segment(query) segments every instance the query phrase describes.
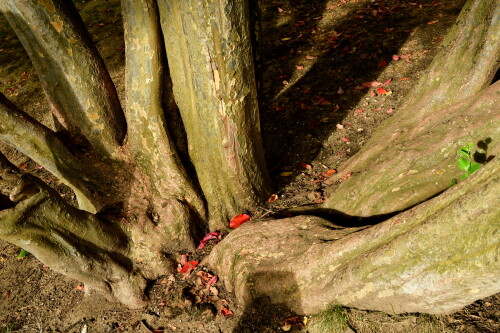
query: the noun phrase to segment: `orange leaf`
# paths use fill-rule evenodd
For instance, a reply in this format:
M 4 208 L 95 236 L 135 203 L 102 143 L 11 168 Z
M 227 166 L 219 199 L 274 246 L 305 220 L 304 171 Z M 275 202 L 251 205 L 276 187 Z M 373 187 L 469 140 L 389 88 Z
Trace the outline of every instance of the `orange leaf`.
M 278 198 L 278 195 L 274 194 L 272 194 L 268 200 L 269 203 L 275 202 Z
M 239 227 L 242 224 L 250 220 L 250 216 L 246 214 L 241 214 L 231 219 L 229 225 L 230 228 L 235 229 Z
M 377 89 L 377 93 L 383 95 L 383 94 L 387 94 L 388 91 L 382 87 L 378 87 Z
M 325 171 L 325 176 L 328 177 L 329 177 L 335 173 L 336 173 L 336 170 L 335 169 L 332 169 L 328 170 L 326 173 Z
M 224 307 L 222 307 L 221 310 L 222 315 L 225 317 L 231 315 L 233 315 L 233 312 L 230 310 Z
M 311 170 L 312 168 L 312 166 L 306 163 L 301 163 L 300 166 L 306 169 Z
M 349 178 L 352 174 L 352 172 L 348 172 L 350 173 L 346 173 L 343 177 L 343 180 L 345 180 Z

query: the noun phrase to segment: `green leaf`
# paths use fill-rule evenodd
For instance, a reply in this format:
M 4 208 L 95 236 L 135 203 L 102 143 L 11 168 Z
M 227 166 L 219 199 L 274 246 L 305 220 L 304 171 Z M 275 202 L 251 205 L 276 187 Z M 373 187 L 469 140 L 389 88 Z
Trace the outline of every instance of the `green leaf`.
M 468 172 L 471 174 L 480 169 L 481 165 L 478 163 L 472 162 L 469 168 Z
M 28 251 L 27 251 L 23 249 L 22 249 L 19 254 L 18 253 L 17 259 L 19 259 L 19 260 L 24 258 L 28 253 Z
M 473 142 L 469 142 L 468 144 L 468 148 L 467 146 L 469 153 L 472 152 L 474 146 Z
M 456 179 L 452 179 L 451 184 L 450 182 L 450 187 L 452 187 L 456 185 L 457 184 L 457 180 Z
M 461 181 L 464 180 L 469 177 L 469 174 L 468 173 L 464 173 L 460 178 Z
M 465 158 L 470 159 L 470 156 L 468 152 L 462 150 L 458 150 L 457 152 L 460 156 Z
M 468 171 L 470 166 L 470 160 L 466 158 L 462 157 L 461 156 L 458 160 L 458 168 L 463 171 Z

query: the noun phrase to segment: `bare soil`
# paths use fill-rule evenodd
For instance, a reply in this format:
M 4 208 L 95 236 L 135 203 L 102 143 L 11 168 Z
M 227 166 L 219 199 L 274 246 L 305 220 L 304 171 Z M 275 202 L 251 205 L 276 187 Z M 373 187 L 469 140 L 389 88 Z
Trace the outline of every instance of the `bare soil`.
M 285 0 L 277 1 L 263 0 L 263 56 L 259 66 L 262 79 L 261 94 L 261 119 L 268 164 L 275 184 L 275 195 L 257 216 L 274 215 L 286 208 L 313 203 L 321 203 L 324 199 L 322 182 L 335 172 L 340 163 L 356 153 L 383 120 L 399 112 L 398 106 L 436 54 L 440 43 L 459 12 L 464 0 Z M 0 332 L 281 332 L 284 318 L 302 315 L 261 298 L 247 309 L 242 309 L 218 282 L 210 286 L 205 279 L 208 269 L 199 265 L 189 276 L 178 273 L 158 279 L 149 286 L 150 303 L 146 309 L 131 311 L 119 304 L 87 292 L 80 283 L 53 272 L 29 254 L 21 259 L 16 258 L 21 249 L 0 241 Z M 444 316 L 420 314 L 395 315 L 345 308 L 350 330 L 356 332 L 500 332 L 500 298 L 498 294 L 468 306 L 456 313 Z M 53 121 L 35 72 L 25 52 L 4 18 L 0 16 L 0 90 L 20 107 L 48 126 L 53 128 Z M 124 78 L 124 45 L 119 0 L 75 1 L 122 97 Z M 19 167 L 45 180 L 71 202 L 75 199 L 73 193 L 35 163 L 12 148 L 2 145 L 1 150 Z M 190 255 L 189 260 L 201 260 L 213 245 L 213 241 L 206 248 Z M 308 327 L 295 324 L 291 330 L 306 332 Z M 224 316 L 219 312 L 222 306 L 232 311 L 232 315 Z

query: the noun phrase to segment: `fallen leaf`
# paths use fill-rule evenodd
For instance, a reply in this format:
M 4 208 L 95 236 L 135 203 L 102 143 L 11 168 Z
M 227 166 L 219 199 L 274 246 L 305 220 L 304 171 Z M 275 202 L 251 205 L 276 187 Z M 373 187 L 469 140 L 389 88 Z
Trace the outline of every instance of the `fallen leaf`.
M 406 78 L 406 77 L 399 80 L 404 81 L 409 80 L 409 78 Z
M 316 57 L 308 55 L 306 55 L 306 59 L 311 60 L 316 59 Z
M 300 166 L 306 169 L 311 170 L 312 168 L 313 167 L 309 164 L 305 163 L 301 163 Z
M 78 285 L 73 289 L 76 291 L 83 291 L 84 289 L 84 285 Z
M 386 113 L 391 114 L 394 110 L 395 109 L 391 108 L 387 110 Z
M 437 20 L 433 21 L 430 21 L 426 23 L 428 24 L 431 25 L 429 24 L 434 24 L 438 22 Z
M 336 124 L 336 128 L 340 130 L 344 129 L 344 126 L 340 124 Z
M 219 276 L 215 275 L 205 284 L 211 285 L 215 284 L 217 282 L 218 278 L 218 277 Z
M 235 229 L 239 227 L 242 224 L 250 220 L 250 216 L 246 214 L 241 214 L 231 219 L 229 225 L 230 228 Z
M 187 259 L 189 255 L 190 254 L 182 254 L 181 256 L 180 263 L 181 265 L 185 265 L 186 264 L 188 260 Z
M 198 262 L 199 261 L 189 261 L 183 266 L 179 269 L 178 268 L 179 273 L 184 274 L 189 274 L 191 270 L 192 270 L 197 266 Z
M 392 80 L 394 79 L 390 78 L 385 82 L 382 84 L 386 85 L 389 84 L 391 81 L 392 83 Z
M 337 95 L 338 94 L 340 95 L 344 93 L 344 89 L 343 91 L 342 87 L 339 87 L 337 91 Z
M 337 172 L 336 171 L 335 169 L 331 169 L 326 172 L 325 173 L 325 177 L 329 177 Z
M 278 8 L 278 12 L 281 13 L 283 13 L 284 10 L 282 8 Z
M 221 313 L 224 317 L 228 316 L 233 315 L 233 312 L 225 307 L 222 307 L 221 309 Z
M 370 82 L 366 82 L 362 83 L 363 88 L 364 87 L 369 87 L 367 88 L 373 87 L 377 87 L 383 84 L 377 81 L 372 81 Z
M 355 114 L 359 114 L 363 112 L 365 110 L 363 109 L 356 109 L 355 112 Z
M 379 68 L 382 68 L 386 66 L 387 65 L 387 61 L 385 60 L 381 60 L 378 65 Z
M 206 234 L 200 242 L 198 249 L 203 249 L 208 242 L 209 240 L 216 239 L 218 238 L 219 234 L 218 232 L 212 232 L 207 234 Z
M 344 137 L 343 136 L 342 141 L 346 142 L 350 142 L 350 138 L 348 137 Z
M 274 194 L 272 194 L 268 200 L 269 203 L 275 202 L 278 198 L 278 195 Z
M 370 93 L 371 96 L 376 96 L 377 95 L 375 91 L 373 90 L 371 90 Z
M 302 65 L 296 65 L 296 69 L 299 70 L 303 70 L 304 68 L 304 66 Z
M 387 94 L 388 92 L 387 90 L 382 87 L 378 87 L 377 89 L 377 93 L 383 95 L 383 94 Z
M 340 107 L 338 104 L 333 107 L 333 111 L 337 111 L 341 108 Z
M 397 55 L 392 55 L 392 59 L 395 61 L 397 61 L 401 58 Z
M 342 179 L 345 180 L 349 178 L 352 174 L 352 172 L 349 172 L 345 174 Z
M 283 111 L 286 109 L 284 107 L 278 106 L 276 108 L 275 106 L 275 111 Z
M 287 171 L 286 172 L 282 172 L 278 175 L 282 177 L 287 177 L 292 175 L 293 173 L 294 172 Z

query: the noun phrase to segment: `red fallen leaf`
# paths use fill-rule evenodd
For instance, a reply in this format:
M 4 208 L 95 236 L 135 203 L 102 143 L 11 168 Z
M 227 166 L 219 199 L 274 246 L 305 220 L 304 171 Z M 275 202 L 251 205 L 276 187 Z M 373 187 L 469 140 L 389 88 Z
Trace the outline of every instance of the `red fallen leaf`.
M 352 174 L 352 172 L 349 172 L 347 173 L 343 176 L 343 180 L 345 180 L 349 178 Z
M 302 65 L 296 65 L 296 69 L 299 70 L 303 70 L 304 68 L 304 66 Z
M 290 317 L 285 319 L 280 322 L 280 324 L 292 324 L 303 323 L 303 319 L 301 317 L 295 316 L 294 317 Z
M 377 87 L 383 84 L 377 81 L 372 81 L 370 82 L 366 82 L 362 83 L 363 88 L 364 87 L 369 87 L 367 88 L 373 87 Z
M 355 112 L 355 114 L 359 114 L 363 112 L 365 110 L 363 109 L 356 109 Z
M 279 107 L 275 107 L 275 111 L 283 111 L 286 109 L 284 107 L 278 106 Z
M 382 87 L 378 87 L 377 89 L 377 93 L 383 95 L 383 94 L 387 94 L 388 92 L 387 90 Z
M 189 261 L 183 266 L 179 269 L 178 268 L 179 273 L 183 274 L 187 274 L 197 266 L 198 262 L 199 261 Z
M 296 26 L 301 26 L 305 25 L 305 22 L 303 21 L 297 21 L 296 24 Z
M 390 78 L 385 82 L 382 84 L 386 85 L 388 84 L 394 79 Z
M 83 291 L 84 289 L 84 285 L 78 285 L 73 289 L 76 291 Z
M 376 96 L 377 95 L 375 91 L 373 90 L 371 90 L 370 93 L 371 96 Z
M 338 104 L 333 107 L 333 111 L 337 111 L 341 108 L 340 107 Z
M 325 173 L 325 177 L 329 177 L 335 173 L 336 173 L 336 170 L 335 169 L 331 169 L 326 172 Z
M 306 59 L 311 60 L 316 59 L 316 57 L 308 55 L 306 55 Z
M 351 141 L 350 140 L 350 138 L 348 137 L 344 137 L 343 136 L 342 141 L 347 142 Z
M 404 78 L 400 79 L 400 81 L 405 81 L 410 79 L 408 78 Z
M 250 216 L 246 214 L 241 214 L 231 219 L 229 225 L 230 228 L 235 229 L 239 227 L 242 224 L 250 220 Z
M 213 232 L 206 234 L 200 242 L 198 249 L 203 249 L 208 242 L 209 240 L 213 239 L 217 239 L 219 235 L 219 233 L 217 232 Z
M 429 24 L 434 24 L 438 22 L 437 20 L 433 21 L 430 21 L 426 23 L 428 24 L 431 25 Z
M 382 68 L 386 66 L 387 65 L 387 61 L 385 60 L 381 60 L 378 65 L 379 68 Z
M 278 195 L 274 194 L 272 194 L 268 200 L 269 203 L 275 202 L 278 198 Z
M 225 307 L 222 307 L 221 310 L 221 314 L 225 317 L 231 315 L 233 315 L 233 312 Z
M 392 59 L 395 61 L 397 61 L 401 58 L 397 55 L 392 55 Z
M 391 114 L 394 110 L 395 109 L 391 108 L 387 110 L 386 113 Z
M 306 169 L 311 170 L 312 168 L 313 167 L 309 164 L 305 163 L 301 163 L 300 166 Z

